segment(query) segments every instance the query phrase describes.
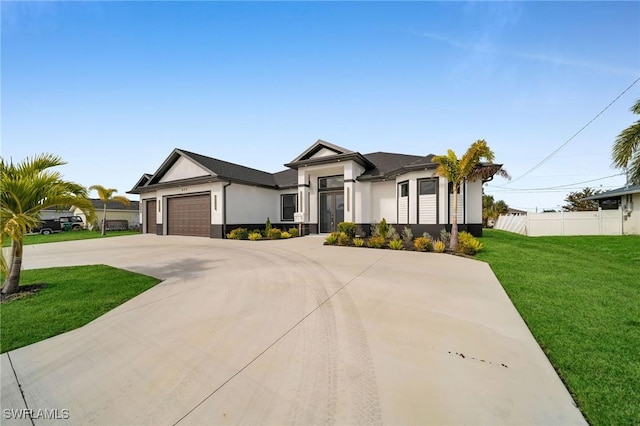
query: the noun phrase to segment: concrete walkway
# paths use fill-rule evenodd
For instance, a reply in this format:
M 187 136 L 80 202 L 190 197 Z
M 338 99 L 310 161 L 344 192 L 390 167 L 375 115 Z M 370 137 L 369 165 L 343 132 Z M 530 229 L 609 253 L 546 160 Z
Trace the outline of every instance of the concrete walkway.
M 447 255 L 322 246 L 322 239 L 309 237 L 290 240 L 257 242 L 213 240 L 200 238 L 138 235 L 126 237 L 26 246 L 25 268 L 103 263 L 163 278 L 164 282 L 77 330 L 1 355 L 3 424 L 32 424 L 7 419 L 6 409 L 47 409 L 68 410 L 69 419 L 55 421 L 59 424 L 401 424 L 586 424 L 572 399 L 489 268 L 485 263 Z M 35 424 L 48 423 L 36 418 Z

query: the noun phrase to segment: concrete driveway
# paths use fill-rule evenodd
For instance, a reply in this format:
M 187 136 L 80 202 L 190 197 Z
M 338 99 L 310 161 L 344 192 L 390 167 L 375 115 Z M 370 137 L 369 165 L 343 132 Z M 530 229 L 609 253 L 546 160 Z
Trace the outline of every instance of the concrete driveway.
M 489 268 L 485 263 L 448 255 L 322 246 L 322 238 L 308 237 L 291 240 L 257 242 L 212 240 L 201 238 L 140 235 L 126 237 L 26 246 L 24 263 L 26 268 L 103 263 L 162 278 L 166 281 L 77 330 L 2 355 L 2 424 L 27 423 L 8 419 L 7 409 L 27 409 L 44 418 L 43 409 L 58 410 L 59 417 L 70 417 L 56 423 L 89 424 L 573 424 L 585 424 L 572 399 Z M 35 424 L 47 422 L 37 418 Z

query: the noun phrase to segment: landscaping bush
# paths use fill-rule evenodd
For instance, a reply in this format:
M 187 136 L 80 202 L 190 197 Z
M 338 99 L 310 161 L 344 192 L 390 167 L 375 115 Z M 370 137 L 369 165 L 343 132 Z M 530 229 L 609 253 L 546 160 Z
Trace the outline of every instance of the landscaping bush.
M 338 239 L 338 233 L 334 232 L 335 233 L 332 233 L 325 238 L 325 242 L 330 245 L 335 245 Z
M 401 238 L 400 237 L 397 231 L 394 227 L 388 227 L 387 233 L 385 235 L 386 239 L 393 240 L 398 240 Z
M 351 222 L 341 222 L 339 223 L 338 224 L 338 232 L 342 232 L 346 234 L 349 238 L 354 238 L 356 234 L 356 227 L 355 223 Z
M 269 229 L 267 232 L 267 238 L 271 240 L 273 240 L 280 239 L 282 234 L 281 230 L 278 228 L 269 228 Z
M 434 239 L 428 232 L 424 232 L 422 235 L 423 238 L 427 238 L 433 242 L 434 240 Z
M 345 246 L 350 244 L 349 243 L 351 242 L 351 239 L 347 233 L 343 232 L 339 232 L 338 235 L 337 240 L 337 244 L 341 246 Z
M 377 224 L 372 225 L 372 236 L 375 237 L 379 236 L 386 237 L 387 234 L 389 230 L 389 226 L 387 223 L 385 218 L 384 218 Z
M 268 218 L 267 216 L 265 227 L 265 229 L 262 233 L 264 237 L 269 238 L 269 233 L 272 228 L 272 227 L 269 216 Z
M 445 227 L 444 229 L 443 227 L 440 232 L 440 241 L 441 241 L 446 245 L 444 246 L 449 247 L 450 245 L 451 233 L 446 231 Z
M 290 236 L 294 238 L 299 236 L 299 232 L 297 228 L 293 227 L 289 229 L 288 232 L 290 235 Z
M 433 249 L 433 244 L 431 239 L 429 238 L 423 237 L 419 237 L 414 240 L 413 244 L 416 251 L 425 252 L 434 250 Z
M 388 245 L 390 249 L 395 250 L 404 250 L 404 244 L 403 240 L 399 239 L 395 239 L 391 241 L 390 241 Z
M 291 238 L 292 235 L 288 232 L 287 233 L 286 231 L 281 233 L 281 238 L 283 239 L 287 239 Z
M 413 239 L 413 234 L 412 230 L 408 227 L 405 226 L 402 232 L 402 238 L 405 243 L 410 244 Z
M 259 229 L 255 229 L 250 232 L 252 233 L 257 233 L 262 235 L 262 231 Z
M 446 248 L 446 244 L 442 241 L 440 240 L 433 242 L 433 250 L 437 253 L 442 253 L 444 252 Z
M 354 237 L 353 242 L 356 247 L 363 247 L 365 242 L 364 239 L 360 238 L 355 238 Z
M 458 236 L 458 244 L 457 251 L 469 255 L 476 255 L 483 247 L 482 243 L 469 233 L 465 231 L 461 231 Z
M 366 232 L 359 226 L 357 226 L 356 229 L 356 236 L 359 237 L 366 237 Z
M 384 246 L 385 242 L 385 238 L 382 236 L 373 236 L 368 239 L 368 247 L 373 248 L 381 248 Z
M 247 239 L 249 234 L 248 229 L 244 228 L 237 228 L 232 230 L 225 236 L 230 239 L 242 240 Z
M 248 237 L 249 240 L 254 241 L 260 240 L 262 239 L 262 235 L 261 232 L 257 231 L 259 232 L 252 232 Z

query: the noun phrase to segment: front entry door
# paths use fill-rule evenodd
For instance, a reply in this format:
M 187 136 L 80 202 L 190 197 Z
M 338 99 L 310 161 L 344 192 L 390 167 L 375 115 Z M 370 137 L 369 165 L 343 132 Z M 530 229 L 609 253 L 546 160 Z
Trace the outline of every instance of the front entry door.
M 342 192 L 334 192 L 320 193 L 320 233 L 329 233 L 337 230 L 337 224 L 344 221 L 344 193 Z

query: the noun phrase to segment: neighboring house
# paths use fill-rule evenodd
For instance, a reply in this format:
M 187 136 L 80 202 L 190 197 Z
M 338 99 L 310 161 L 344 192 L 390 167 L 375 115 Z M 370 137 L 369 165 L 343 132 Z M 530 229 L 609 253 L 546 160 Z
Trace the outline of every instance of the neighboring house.
M 370 226 L 384 218 L 400 230 L 406 225 L 417 235 L 428 232 L 435 236 L 444 228 L 450 229 L 452 213 L 458 215 L 459 228 L 480 236 L 482 231 L 482 181 L 465 182 L 459 191 L 457 212 L 451 212 L 453 196 L 450 183 L 446 179 L 433 175 L 437 165 L 431 161 L 433 155 L 421 156 L 379 152 L 365 155 L 319 140 L 285 166 L 289 169 L 273 174 L 175 148 L 154 174 L 144 174 L 129 193 L 141 195 L 140 213 L 143 232 L 161 235 L 186 235 L 222 238 L 232 229 L 242 227 L 251 229 L 263 227 L 268 216 L 273 226 L 285 228 L 301 225 L 305 234 L 325 233 L 335 231 L 338 223 L 344 221 L 354 222 L 368 232 Z M 502 165 L 482 165 L 496 172 Z
M 126 228 L 130 229 L 140 226 L 140 216 L 139 212 L 140 208 L 138 201 L 131 201 L 130 205 L 126 206 L 120 203 L 114 202 L 107 202 L 107 221 L 113 224 L 112 228 L 117 229 L 122 229 L 125 220 L 127 224 Z M 97 218 L 97 223 L 95 224 L 88 223 L 87 226 L 89 229 L 100 228 L 104 210 L 104 204 L 102 200 L 98 199 L 91 199 Z M 72 207 L 71 210 L 73 214 L 81 217 L 85 223 L 87 223 L 85 214 L 82 210 L 76 207 Z
M 601 193 L 586 198 L 583 200 L 597 200 L 601 210 L 616 210 L 620 209 L 622 213 L 622 233 L 640 235 L 640 185 L 634 186 L 627 186 L 613 190 Z
M 70 216 L 74 215 L 73 210 L 73 206 L 72 208 L 66 207 L 62 207 L 58 209 L 46 209 L 40 211 L 40 218 L 43 220 L 57 219 L 61 217 Z
M 526 211 L 513 208 L 508 208 L 508 210 L 507 214 L 510 215 L 518 216 L 522 215 L 526 215 L 529 213 Z

